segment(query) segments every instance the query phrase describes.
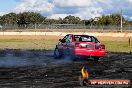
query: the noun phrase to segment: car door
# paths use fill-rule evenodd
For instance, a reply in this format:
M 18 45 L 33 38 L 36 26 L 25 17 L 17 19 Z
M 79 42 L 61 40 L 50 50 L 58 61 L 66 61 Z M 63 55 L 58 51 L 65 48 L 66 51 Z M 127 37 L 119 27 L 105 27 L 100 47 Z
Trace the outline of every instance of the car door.
M 64 55 L 68 55 L 68 44 L 69 44 L 71 40 L 69 39 L 71 38 L 70 35 L 66 35 L 61 41 L 60 48 L 62 54 Z
M 66 52 L 64 52 L 68 55 L 71 55 L 73 50 L 74 45 L 73 42 L 73 35 L 71 34 L 69 34 L 66 39 Z
M 66 35 L 61 41 L 59 45 L 60 51 L 63 55 L 66 55 L 67 54 L 67 50 L 68 38 L 69 35 Z
M 62 55 L 63 53 L 63 44 L 62 40 L 59 40 L 59 41 L 56 47 L 57 47 L 57 48 Z

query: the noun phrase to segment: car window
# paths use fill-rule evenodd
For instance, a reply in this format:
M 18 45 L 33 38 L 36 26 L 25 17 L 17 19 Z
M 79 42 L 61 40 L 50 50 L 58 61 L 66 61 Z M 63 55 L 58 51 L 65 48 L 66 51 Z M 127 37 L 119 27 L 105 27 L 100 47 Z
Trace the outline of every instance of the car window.
M 75 41 L 84 42 L 91 42 L 92 40 L 90 36 L 80 36 L 76 35 L 75 37 Z
M 72 41 L 72 35 L 68 35 L 67 37 L 66 35 L 66 43 L 71 43 Z
M 92 42 L 95 42 L 96 44 L 96 40 L 93 36 L 92 38 Z
M 98 39 L 94 37 L 92 37 L 92 41 L 96 43 L 99 43 Z
M 82 39 L 82 41 L 86 42 L 84 41 L 88 42 L 91 42 L 92 41 L 91 37 L 81 37 Z
M 72 41 L 72 35 L 66 35 L 62 40 L 63 43 L 71 43 Z
M 81 35 L 76 35 L 75 34 L 74 39 L 77 43 L 77 41 L 82 42 L 92 42 L 99 43 L 98 39 L 97 38 L 93 36 Z

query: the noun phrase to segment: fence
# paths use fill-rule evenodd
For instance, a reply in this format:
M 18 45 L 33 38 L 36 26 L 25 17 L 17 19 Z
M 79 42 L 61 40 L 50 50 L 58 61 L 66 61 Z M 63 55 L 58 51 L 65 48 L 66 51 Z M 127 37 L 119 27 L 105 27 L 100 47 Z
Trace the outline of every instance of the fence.
M 4 48 L 11 49 L 49 49 L 53 50 L 54 49 L 56 44 L 58 43 L 58 39 L 66 35 L 67 34 L 72 32 L 76 34 L 80 34 L 91 35 L 99 37 L 102 43 L 106 45 L 106 49 L 109 51 L 114 52 L 130 52 L 132 51 L 132 32 L 131 27 L 127 26 L 122 28 L 124 29 L 122 30 L 130 31 L 131 33 L 112 33 L 110 32 L 106 33 L 102 33 L 102 31 L 116 31 L 114 30 L 120 31 L 120 27 L 118 26 L 103 26 L 101 30 L 101 27 L 93 26 L 75 25 L 28 25 L 28 27 L 24 26 L 26 27 L 24 29 L 20 28 L 16 25 L 5 25 L 1 27 L 1 30 L 4 30 L 0 32 L 1 37 L 0 39 L 2 39 L 0 43 L 0 49 L 6 49 Z M 18 30 L 17 31 L 21 29 L 23 30 L 27 30 L 31 31 L 31 29 L 36 31 L 35 32 L 14 32 L 14 29 Z M 85 32 L 87 31 L 91 31 L 89 30 L 94 31 L 101 31 L 101 33 L 93 32 Z M 35 30 L 40 30 L 41 29 L 45 31 L 43 32 L 39 32 Z M 46 32 L 47 28 L 48 30 L 49 28 L 51 32 Z M 13 32 L 9 32 L 5 30 L 13 30 Z M 51 30 L 57 30 L 57 32 L 52 32 Z M 79 30 L 82 32 L 74 32 L 77 31 Z M 58 32 L 58 30 L 60 31 L 61 29 L 62 32 Z M 63 31 L 69 30 L 67 31 L 69 32 L 65 32 Z M 32 34 L 34 36 L 31 36 Z M 29 34 L 30 36 L 28 36 Z M 72 29 L 74 30 L 71 30 Z
M 31 29 L 36 30 L 43 29 L 41 30 L 46 29 L 63 29 L 61 30 L 66 29 L 78 29 L 76 30 L 84 29 L 88 31 L 94 31 L 92 30 L 99 31 L 97 30 L 106 31 L 120 31 L 120 25 L 116 26 L 118 25 L 114 25 L 102 26 L 89 25 L 87 26 L 83 25 L 71 24 L 53 24 L 49 25 L 41 24 L 31 24 L 19 26 L 17 25 L 6 25 L 8 24 L 0 26 L 1 31 L 12 30 L 21 30 L 28 29 L 26 30 Z M 132 26 L 130 25 L 124 25 L 123 27 L 123 31 L 132 31 Z

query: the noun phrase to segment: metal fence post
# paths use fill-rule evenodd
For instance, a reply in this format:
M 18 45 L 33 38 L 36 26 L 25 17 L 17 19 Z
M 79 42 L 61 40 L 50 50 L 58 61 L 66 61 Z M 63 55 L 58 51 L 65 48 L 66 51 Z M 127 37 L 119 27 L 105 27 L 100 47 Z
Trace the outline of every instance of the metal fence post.
M 128 44 L 129 42 L 129 47 L 131 47 L 131 38 L 129 36 Z
M 35 22 L 34 27 L 36 30 L 36 24 Z

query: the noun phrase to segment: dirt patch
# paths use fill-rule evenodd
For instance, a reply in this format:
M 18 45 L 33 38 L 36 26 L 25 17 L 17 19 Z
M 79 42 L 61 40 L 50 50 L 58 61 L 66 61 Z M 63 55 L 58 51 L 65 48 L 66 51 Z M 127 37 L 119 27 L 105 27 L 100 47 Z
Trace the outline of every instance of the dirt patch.
M 131 71 L 132 65 L 132 54 L 126 53 L 110 53 L 105 57 L 104 57 L 97 63 L 91 60 L 79 61 L 75 61 L 75 62 L 68 59 L 54 59 L 53 55 L 53 51 L 43 51 L 35 50 L 37 51 L 21 50 L 1 50 L 0 57 L 0 87 L 5 88 L 69 88 L 80 87 L 79 83 L 78 78 L 81 74 L 81 69 L 84 65 L 86 70 L 87 69 L 89 73 L 89 78 L 92 79 L 132 79 L 132 69 Z
M 37 36 L 33 35 L 26 35 L 28 36 L 24 35 L 26 36 L 22 35 L 24 36 L 20 35 L 22 36 L 18 35 L 0 35 L 0 39 L 55 39 L 64 38 L 61 36 L 55 36 L 41 35 L 35 35 Z
M 100 40 L 103 41 L 129 41 L 129 37 L 96 37 Z M 132 41 L 132 38 L 130 38 L 131 39 Z
M 55 39 L 56 40 L 61 39 L 64 37 L 62 36 L 58 36 L 44 35 L 29 35 L 25 36 L 27 35 L 24 36 L 20 35 L 22 36 L 18 35 L 0 35 L 0 39 Z M 99 38 L 100 41 L 129 41 L 129 38 L 125 37 L 96 37 Z M 131 39 L 132 41 L 132 38 Z

